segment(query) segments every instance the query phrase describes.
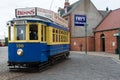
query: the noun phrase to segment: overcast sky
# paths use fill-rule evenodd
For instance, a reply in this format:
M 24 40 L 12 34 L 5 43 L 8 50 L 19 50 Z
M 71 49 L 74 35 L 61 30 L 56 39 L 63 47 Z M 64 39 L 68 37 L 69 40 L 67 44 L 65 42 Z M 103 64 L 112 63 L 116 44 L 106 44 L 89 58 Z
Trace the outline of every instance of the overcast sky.
M 58 8 L 58 7 L 62 7 L 63 9 L 65 0 L 5 0 L 1 0 L 0 5 L 0 38 L 3 38 L 5 33 L 5 36 L 7 36 L 7 31 L 6 22 L 10 20 L 15 17 L 15 9 L 18 8 L 33 7 L 38 7 L 48 9 L 50 9 L 50 6 L 52 2 L 53 1 L 53 3 L 51 9 L 52 10 L 56 12 L 57 12 Z M 119 8 L 120 8 L 120 0 L 91 0 L 96 7 L 97 9 L 101 10 L 105 10 L 108 5 L 109 9 L 113 10 Z M 75 2 L 79 0 L 69 0 L 70 4 L 74 3 Z

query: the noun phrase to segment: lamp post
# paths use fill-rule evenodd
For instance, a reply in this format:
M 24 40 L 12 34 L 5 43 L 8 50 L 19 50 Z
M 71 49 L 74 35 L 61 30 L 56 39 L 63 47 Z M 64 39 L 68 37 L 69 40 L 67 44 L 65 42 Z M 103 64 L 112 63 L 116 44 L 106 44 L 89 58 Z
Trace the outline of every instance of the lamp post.
M 86 23 L 84 24 L 85 28 L 85 52 L 87 55 L 87 28 L 88 24 Z
M 120 59 L 120 28 L 118 29 L 118 33 L 112 35 L 116 37 L 117 41 L 117 50 L 116 48 L 115 53 L 119 55 L 119 61 Z
M 120 27 L 118 30 L 118 49 L 119 59 L 120 61 Z

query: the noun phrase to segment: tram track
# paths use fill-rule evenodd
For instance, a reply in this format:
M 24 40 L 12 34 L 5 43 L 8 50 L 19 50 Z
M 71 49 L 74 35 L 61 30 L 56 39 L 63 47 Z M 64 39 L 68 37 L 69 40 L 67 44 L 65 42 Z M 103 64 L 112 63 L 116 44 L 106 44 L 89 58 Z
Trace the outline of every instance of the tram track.
M 19 77 L 25 75 L 25 73 L 19 72 L 13 72 L 9 71 L 8 66 L 7 68 L 7 63 L 3 63 L 5 64 L 0 64 L 0 80 L 12 80 L 14 78 Z
M 15 78 L 20 77 L 25 75 L 25 73 L 13 73 L 9 72 L 5 71 L 7 72 L 2 73 L 2 75 L 0 75 L 0 80 L 11 80 Z
M 14 70 L 9 70 L 9 69 L 6 64 L 2 64 L 1 66 L 0 64 L 0 69 L 1 67 L 0 72 L 0 80 L 12 80 L 16 79 L 14 80 L 21 78 L 19 77 L 23 77 L 30 74 L 31 73 L 41 72 L 46 70 L 50 68 L 51 66 L 48 64 L 44 64 L 46 65 L 41 66 L 37 69 L 23 69 L 19 70 L 21 69 L 16 70 L 18 69 Z
M 0 67 L 0 80 L 12 80 L 14 78 L 19 77 L 25 75 L 25 73 L 19 72 L 13 72 L 9 71 L 9 70 L 6 63 L 5 64 L 1 64 Z
M 17 69 L 13 70 L 9 70 L 8 65 L 7 67 L 7 63 L 1 64 L 0 65 L 0 80 L 15 80 L 21 78 L 19 77 L 23 77 L 29 75 L 31 73 L 42 72 L 49 69 L 53 66 L 63 61 L 64 60 L 66 60 L 62 58 L 58 60 L 56 60 L 55 59 L 54 64 L 50 62 L 44 64 L 38 67 L 38 70 L 37 68 L 31 69 L 20 69 L 22 70 Z

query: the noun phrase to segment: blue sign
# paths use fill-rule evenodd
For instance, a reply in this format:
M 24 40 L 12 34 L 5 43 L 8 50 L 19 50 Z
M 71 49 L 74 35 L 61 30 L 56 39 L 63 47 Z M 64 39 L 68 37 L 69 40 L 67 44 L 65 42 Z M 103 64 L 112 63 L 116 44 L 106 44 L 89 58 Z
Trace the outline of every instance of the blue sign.
M 85 26 L 86 22 L 86 15 L 75 15 L 74 18 L 74 25 L 77 26 Z

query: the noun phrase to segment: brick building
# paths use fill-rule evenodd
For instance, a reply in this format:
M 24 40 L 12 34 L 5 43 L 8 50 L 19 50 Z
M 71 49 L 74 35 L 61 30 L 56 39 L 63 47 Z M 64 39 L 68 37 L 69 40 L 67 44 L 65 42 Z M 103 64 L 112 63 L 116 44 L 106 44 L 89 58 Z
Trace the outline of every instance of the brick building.
M 101 51 L 106 52 L 115 53 L 118 48 L 118 40 L 119 42 L 118 37 L 118 31 L 120 27 L 120 9 L 115 9 L 117 10 L 110 11 L 109 13 L 104 19 L 95 29 L 95 49 L 96 51 L 100 51 L 101 53 Z
M 75 26 L 74 23 L 74 18 L 76 14 L 79 15 L 86 15 L 87 17 L 87 25 L 88 23 L 87 30 L 87 50 L 89 51 L 93 51 L 95 50 L 94 37 L 93 29 L 101 22 L 107 13 L 105 12 L 107 11 L 101 11 L 97 10 L 97 9 L 91 1 L 92 0 L 79 0 L 76 2 L 70 5 L 69 0 L 65 0 L 64 8 L 62 9 L 63 8 L 59 8 L 58 13 L 67 20 L 68 20 L 68 25 L 70 29 L 71 35 L 70 33 L 71 38 L 70 41 L 71 45 L 70 45 L 71 50 L 76 51 L 85 51 L 85 28 L 82 26 Z

